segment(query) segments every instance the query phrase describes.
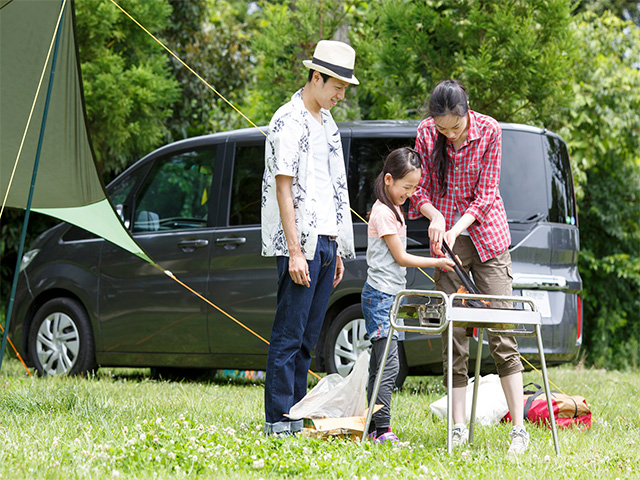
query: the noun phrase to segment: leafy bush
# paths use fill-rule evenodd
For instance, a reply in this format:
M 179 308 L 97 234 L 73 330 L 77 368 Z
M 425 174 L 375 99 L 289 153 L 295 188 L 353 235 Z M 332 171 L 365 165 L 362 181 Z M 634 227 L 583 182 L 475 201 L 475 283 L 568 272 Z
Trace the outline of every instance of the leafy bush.
M 362 83 L 360 88 L 361 108 L 367 118 L 418 118 L 424 115 L 420 110 L 432 88 L 440 81 L 449 78 L 456 78 L 464 83 L 468 90 L 472 109 L 505 121 L 544 125 L 558 112 L 558 106 L 565 105 L 570 87 L 566 74 L 572 53 L 571 8 L 567 0 L 484 2 L 465 0 L 424 1 L 384 0 L 372 4 L 351 35 L 360 59 Z
M 570 97 L 572 103 L 558 129 L 567 141 L 572 158 L 577 185 L 581 241 L 580 270 L 584 283 L 584 325 L 587 363 L 610 368 L 637 367 L 640 363 L 640 238 L 640 72 L 638 62 L 640 58 L 640 28 L 607 13 L 600 17 L 588 12 L 579 16 L 573 26 L 577 38 L 576 50 L 581 53 L 569 70 L 572 74 L 573 93 Z
M 77 33 L 89 129 L 98 164 L 107 180 L 121 171 L 135 160 L 162 144 L 168 131 L 166 122 L 171 116 L 171 104 L 178 98 L 179 90 L 177 81 L 170 76 L 167 54 L 156 42 L 112 4 L 101 0 L 81 0 L 76 3 Z M 154 0 L 144 1 L 126 0 L 118 3 L 152 33 L 158 33 L 167 23 L 172 9 L 166 0 Z
M 287 2 L 265 2 L 260 22 L 252 38 L 251 46 L 258 63 L 254 70 L 255 82 L 243 110 L 256 124 L 267 124 L 275 112 L 280 106 L 289 101 L 291 96 L 306 83 L 308 71 L 302 64 L 303 60 L 311 59 L 318 41 L 324 39 L 333 39 L 348 42 L 346 32 L 357 1 L 326 0 L 321 3 L 314 0 L 301 0 L 292 5 Z M 345 100 L 341 101 L 331 112 L 336 120 L 359 118 L 356 106 L 357 89 L 350 87 L 347 92 Z M 355 74 L 358 78 L 361 60 L 356 56 Z
M 251 71 L 255 63 L 249 48 L 250 32 L 257 15 L 248 15 L 246 2 L 235 0 L 200 0 L 196 1 L 170 0 L 173 10 L 169 25 L 164 32 L 169 47 L 190 67 L 217 91 L 236 106 L 246 97 L 251 82 Z M 172 105 L 173 114 L 168 123 L 170 131 L 168 142 L 194 136 L 248 126 L 245 120 L 233 110 L 230 106 L 176 59 L 171 57 L 172 75 L 180 84 L 181 94 Z

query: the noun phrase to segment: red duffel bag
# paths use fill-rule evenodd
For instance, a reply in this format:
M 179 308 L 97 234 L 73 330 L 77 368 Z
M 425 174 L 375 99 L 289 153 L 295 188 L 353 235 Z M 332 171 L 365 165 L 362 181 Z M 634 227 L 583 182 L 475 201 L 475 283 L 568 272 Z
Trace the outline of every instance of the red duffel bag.
M 551 391 L 552 403 L 553 411 L 557 427 L 568 427 L 574 425 L 589 429 L 591 425 L 591 413 L 584 397 L 577 395 L 570 396 L 556 391 Z M 549 414 L 547 404 L 546 396 L 543 389 L 538 385 L 534 383 L 530 383 L 524 386 L 524 420 L 541 425 L 550 426 Z M 511 417 L 509 413 L 505 416 L 504 420 L 511 421 Z M 534 390 L 528 390 L 528 386 L 536 389 Z

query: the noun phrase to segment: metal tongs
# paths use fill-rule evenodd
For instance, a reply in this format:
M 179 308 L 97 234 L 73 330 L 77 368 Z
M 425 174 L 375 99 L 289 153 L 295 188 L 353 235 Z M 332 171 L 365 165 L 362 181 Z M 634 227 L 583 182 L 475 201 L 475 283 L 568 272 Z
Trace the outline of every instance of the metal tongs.
M 480 292 L 473 281 L 464 269 L 444 239 L 442 242 L 443 249 L 447 258 L 454 262 L 454 270 L 457 275 L 468 292 L 472 294 L 480 294 Z M 473 299 L 469 299 L 464 302 L 466 306 L 477 308 L 485 308 L 487 305 L 481 301 Z

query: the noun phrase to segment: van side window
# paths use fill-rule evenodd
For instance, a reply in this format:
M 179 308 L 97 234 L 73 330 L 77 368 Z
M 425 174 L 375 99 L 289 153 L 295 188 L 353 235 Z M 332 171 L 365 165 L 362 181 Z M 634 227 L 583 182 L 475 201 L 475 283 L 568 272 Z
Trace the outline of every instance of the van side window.
M 261 224 L 261 187 L 264 168 L 264 141 L 259 144 L 236 146 L 229 217 L 229 225 L 233 226 Z
M 367 220 L 370 211 L 376 199 L 374 191 L 375 180 L 381 171 L 385 158 L 392 150 L 403 147 L 415 147 L 415 136 L 411 137 L 387 138 L 352 138 L 349 159 L 348 184 L 351 207 L 363 218 Z M 407 216 L 407 222 L 408 248 L 429 246 L 428 234 L 428 220 L 424 218 L 409 221 Z M 406 215 L 410 201 L 406 201 L 403 207 Z M 353 215 L 354 224 L 363 222 Z
M 138 195 L 133 227 L 133 232 L 144 232 L 206 227 L 208 218 L 215 157 L 215 150 L 196 150 L 167 156 L 156 161 L 141 191 Z
M 571 171 L 571 167 L 567 150 L 565 143 L 558 138 L 548 135 L 544 137 L 545 150 L 550 170 L 551 202 L 551 207 L 549 213 L 550 221 L 565 224 L 576 225 L 576 214 L 574 208 L 574 198 L 573 181 Z
M 415 143 L 415 137 L 409 138 L 357 138 L 352 138 L 349 154 L 348 169 L 348 188 L 351 206 L 363 219 L 368 219 L 368 215 L 375 201 L 374 185 L 377 177 L 381 171 L 385 158 L 392 150 L 402 147 L 413 147 Z M 354 215 L 352 219 L 354 223 L 362 221 Z
M 108 193 L 109 199 L 114 206 L 124 204 L 132 190 L 146 172 L 148 169 L 148 165 L 129 172 L 130 174 L 118 178 L 108 189 Z
M 539 134 L 505 129 L 502 135 L 502 154 L 500 182 L 499 186 L 509 222 L 525 224 L 546 219 L 549 212 L 548 192 L 545 159 L 541 137 Z

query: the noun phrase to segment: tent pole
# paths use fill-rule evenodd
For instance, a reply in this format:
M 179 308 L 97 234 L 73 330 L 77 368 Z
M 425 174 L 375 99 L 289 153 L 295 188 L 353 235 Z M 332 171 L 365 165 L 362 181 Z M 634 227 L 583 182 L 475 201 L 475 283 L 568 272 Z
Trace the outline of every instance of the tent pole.
M 44 108 L 39 138 L 33 170 L 32 177 L 23 225 L 11 290 L 2 342 L 0 349 L 0 370 L 1 372 L 2 362 L 7 341 L 15 296 L 20 270 L 27 230 L 30 214 L 32 201 L 37 175 L 46 124 L 57 59 L 58 48 L 61 35 L 64 13 L 63 11 L 57 31 L 54 50 L 52 60 L 51 69 L 47 93 Z

